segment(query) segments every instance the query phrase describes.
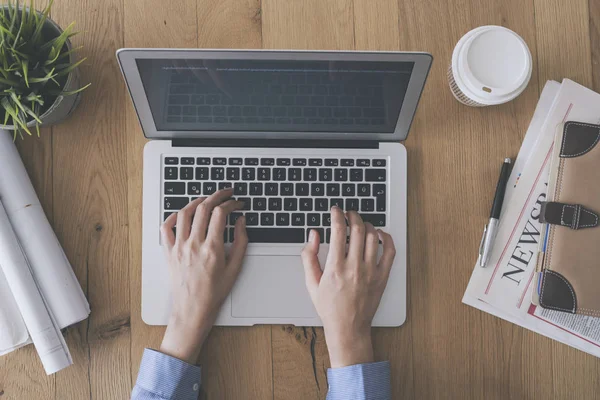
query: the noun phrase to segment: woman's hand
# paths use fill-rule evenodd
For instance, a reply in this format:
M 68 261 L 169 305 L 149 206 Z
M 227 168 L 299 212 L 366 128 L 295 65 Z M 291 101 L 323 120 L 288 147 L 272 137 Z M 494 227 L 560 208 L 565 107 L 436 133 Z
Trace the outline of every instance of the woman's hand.
M 390 235 L 374 228 L 370 223 L 365 224 L 357 213 L 352 211 L 347 214 L 350 228 L 350 243 L 346 252 L 346 221 L 343 212 L 334 206 L 331 210 L 331 237 L 329 251 L 323 271 L 317 257 L 320 242 L 318 233 L 313 230 L 302 254 L 307 288 L 318 313 L 323 323 L 332 368 L 341 367 L 373 361 L 373 351 L 371 339 L 371 325 L 386 286 L 395 255 L 395 248 Z M 383 244 L 383 255 L 378 262 L 378 253 L 379 239 Z
M 235 240 L 227 257 L 224 246 L 224 234 L 230 213 L 241 208 L 243 203 L 230 199 L 233 194 L 232 188 L 219 191 L 208 197 L 200 198 L 190 203 L 176 214 L 172 214 L 164 223 L 161 229 L 162 244 L 167 256 L 170 273 L 172 299 L 171 314 L 160 351 L 190 363 L 196 363 L 202 345 L 214 323 L 221 307 L 231 290 L 240 271 L 248 242 L 244 216 L 238 219 L 235 226 Z M 176 235 L 172 230 L 176 226 Z

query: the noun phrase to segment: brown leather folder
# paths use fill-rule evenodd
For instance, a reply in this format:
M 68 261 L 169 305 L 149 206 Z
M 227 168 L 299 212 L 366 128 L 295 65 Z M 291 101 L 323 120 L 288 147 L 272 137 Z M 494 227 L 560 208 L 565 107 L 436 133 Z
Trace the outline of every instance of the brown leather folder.
M 565 123 L 555 142 L 555 146 L 560 146 L 560 151 L 554 154 L 553 167 L 557 169 L 550 175 L 556 179 L 548 185 L 552 191 L 549 195 L 550 202 L 543 203 L 541 213 L 541 222 L 548 223 L 546 247 L 541 267 L 541 283 L 539 291 L 539 304 L 544 308 L 589 316 L 600 317 L 600 227 L 599 223 L 600 203 L 600 125 L 595 125 L 570 121 Z

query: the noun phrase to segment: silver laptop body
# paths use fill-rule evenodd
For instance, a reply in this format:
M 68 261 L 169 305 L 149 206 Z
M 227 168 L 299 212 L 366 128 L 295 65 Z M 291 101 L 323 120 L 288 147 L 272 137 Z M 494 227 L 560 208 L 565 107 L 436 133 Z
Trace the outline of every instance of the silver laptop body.
M 120 49 L 117 56 L 145 136 L 150 140 L 145 147 L 143 173 L 142 319 L 149 325 L 167 325 L 170 306 L 169 273 L 160 242 L 159 228 L 165 218 L 195 198 L 208 195 L 225 186 L 233 185 L 235 197 L 244 201 L 246 210 L 231 216 L 231 224 L 240 214 L 245 214 L 250 242 L 242 271 L 217 320 L 217 325 L 293 324 L 299 326 L 321 326 L 305 287 L 300 253 L 310 229 L 319 229 L 322 239 L 319 255 L 323 266 L 328 248 L 330 207 L 335 204 L 346 210 L 357 210 L 365 220 L 390 233 L 394 238 L 397 254 L 384 295 L 373 322 L 373 326 L 400 326 L 406 318 L 407 155 L 401 141 L 406 139 L 432 60 L 428 53 L 381 52 L 164 49 Z M 228 228 L 225 233 L 226 244 L 232 241 L 233 231 Z

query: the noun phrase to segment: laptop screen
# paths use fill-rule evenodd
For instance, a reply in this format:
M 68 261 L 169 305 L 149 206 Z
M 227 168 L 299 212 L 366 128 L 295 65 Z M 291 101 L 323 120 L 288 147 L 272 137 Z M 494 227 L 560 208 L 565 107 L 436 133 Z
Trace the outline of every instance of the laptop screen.
M 414 66 L 414 61 L 326 61 L 282 60 L 136 59 L 137 65 L 157 131 L 254 131 L 277 132 L 344 132 L 367 133 L 371 132 L 394 133 Z

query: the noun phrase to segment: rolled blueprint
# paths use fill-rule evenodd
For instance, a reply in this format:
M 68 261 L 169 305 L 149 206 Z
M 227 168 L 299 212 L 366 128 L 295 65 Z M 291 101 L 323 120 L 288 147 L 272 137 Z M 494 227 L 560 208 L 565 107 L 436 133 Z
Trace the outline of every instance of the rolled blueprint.
M 14 232 L 4 208 L 0 201 L 0 266 L 15 300 L 27 329 L 44 367 L 45 371 L 49 375 L 69 366 L 72 364 L 72 359 L 61 332 L 41 292 L 25 255 Z
M 70 264 L 66 257 L 58 240 L 47 219 L 25 169 L 19 154 L 13 142 L 13 136 L 8 132 L 0 130 L 0 200 L 3 204 L 14 231 L 28 259 L 37 282 L 46 301 L 59 326 L 63 328 L 87 318 L 90 311 L 88 303 Z

